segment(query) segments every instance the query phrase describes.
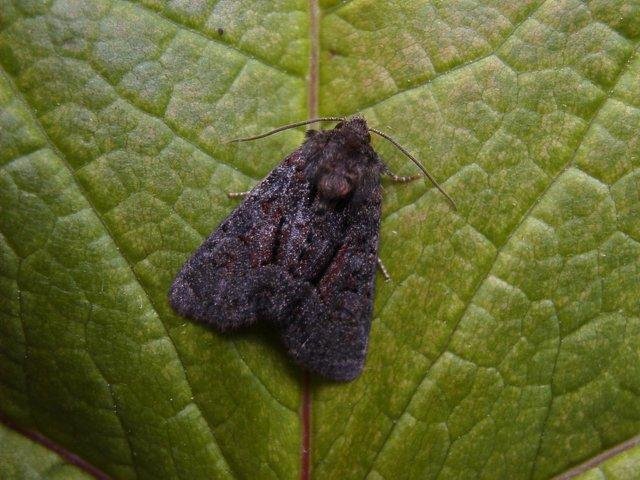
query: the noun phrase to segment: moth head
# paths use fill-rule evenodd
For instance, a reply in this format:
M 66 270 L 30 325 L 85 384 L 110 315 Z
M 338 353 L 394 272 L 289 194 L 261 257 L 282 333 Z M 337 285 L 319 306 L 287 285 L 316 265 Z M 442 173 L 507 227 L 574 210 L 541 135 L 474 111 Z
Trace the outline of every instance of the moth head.
M 342 199 L 349 195 L 360 185 L 368 185 L 379 180 L 379 173 L 391 173 L 371 147 L 370 131 L 389 141 L 413 162 L 433 184 L 447 199 L 453 208 L 456 209 L 455 203 L 418 160 L 414 157 L 401 145 L 387 134 L 375 128 L 369 128 L 363 117 L 353 117 L 349 119 L 338 117 L 322 117 L 288 124 L 256 136 L 231 140 L 231 142 L 240 142 L 259 139 L 287 129 L 319 122 L 338 122 L 333 130 L 322 132 L 311 130 L 307 132 L 305 146 L 318 153 L 307 169 L 307 175 L 325 199 L 330 200 Z M 345 160 L 342 164 L 339 160 Z
M 369 145 L 371 140 L 368 126 L 364 118 L 356 116 L 349 119 L 342 120 L 335 125 L 334 130 L 340 132 L 340 135 L 344 137 L 344 139 L 354 144 L 355 147 L 364 144 Z
M 318 159 L 313 168 L 313 181 L 320 197 L 329 202 L 337 201 L 345 199 L 354 193 L 364 181 L 372 175 L 376 176 L 379 171 L 379 161 L 370 144 L 371 139 L 366 121 L 358 116 L 347 120 L 340 121 L 328 134 Z

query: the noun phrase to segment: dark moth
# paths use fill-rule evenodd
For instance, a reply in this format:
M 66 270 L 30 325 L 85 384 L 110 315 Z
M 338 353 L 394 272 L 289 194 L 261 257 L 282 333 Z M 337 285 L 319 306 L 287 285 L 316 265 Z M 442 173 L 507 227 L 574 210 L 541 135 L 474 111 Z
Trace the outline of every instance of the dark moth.
M 184 265 L 174 281 L 169 294 L 170 303 L 179 314 L 211 326 L 221 332 L 239 329 L 257 322 L 266 322 L 276 329 L 287 351 L 299 366 L 329 379 L 341 381 L 351 380 L 361 373 L 365 359 L 373 305 L 381 207 L 381 176 L 389 170 L 371 146 L 369 129 L 364 119 L 356 117 L 340 121 L 331 131 L 308 130 L 305 142 L 269 174 L 207 239 Z

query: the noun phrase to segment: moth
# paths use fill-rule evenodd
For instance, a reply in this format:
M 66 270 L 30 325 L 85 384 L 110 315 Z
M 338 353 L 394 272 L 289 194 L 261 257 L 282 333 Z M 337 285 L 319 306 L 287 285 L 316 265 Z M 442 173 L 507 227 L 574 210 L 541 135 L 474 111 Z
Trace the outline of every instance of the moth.
M 210 326 L 221 332 L 236 330 L 258 322 L 266 322 L 276 330 L 290 356 L 303 368 L 331 380 L 346 381 L 354 379 L 362 372 L 365 360 L 373 306 L 382 197 L 381 176 L 388 175 L 396 181 L 405 182 L 417 177 L 400 177 L 393 174 L 372 147 L 370 132 L 376 133 L 390 141 L 411 159 L 445 196 L 453 203 L 418 161 L 389 136 L 368 126 L 361 116 L 348 119 L 329 117 L 290 124 L 265 134 L 237 141 L 255 140 L 285 129 L 317 122 L 338 122 L 332 130 L 308 130 L 303 144 L 286 158 L 260 183 L 247 194 L 245 199 L 204 242 L 184 265 L 170 288 L 169 301 L 175 311 L 183 316 Z

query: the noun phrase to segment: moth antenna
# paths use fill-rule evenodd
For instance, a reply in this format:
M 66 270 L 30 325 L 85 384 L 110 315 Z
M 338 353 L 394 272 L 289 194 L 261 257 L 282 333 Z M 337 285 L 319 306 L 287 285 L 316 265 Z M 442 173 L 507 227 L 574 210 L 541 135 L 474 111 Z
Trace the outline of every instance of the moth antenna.
M 342 121 L 345 119 L 341 117 L 323 117 L 287 124 L 265 133 L 250 137 L 235 139 L 231 140 L 225 143 L 233 143 L 249 141 L 263 138 L 282 131 L 293 128 L 313 123 L 320 122 L 329 122 Z
M 453 200 L 444 190 L 438 183 L 435 179 L 415 157 L 410 154 L 407 150 L 390 136 L 374 128 L 369 127 L 368 130 L 384 138 L 390 142 L 404 154 L 414 163 L 439 191 L 443 194 L 454 209 L 457 210 L 456 204 Z

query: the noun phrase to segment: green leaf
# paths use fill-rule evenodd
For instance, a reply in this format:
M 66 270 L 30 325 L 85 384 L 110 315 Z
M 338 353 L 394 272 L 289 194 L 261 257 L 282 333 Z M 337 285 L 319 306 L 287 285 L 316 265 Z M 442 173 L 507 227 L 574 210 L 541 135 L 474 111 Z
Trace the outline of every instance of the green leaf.
M 299 478 L 300 470 L 302 379 L 268 331 L 223 337 L 174 315 L 166 302 L 167 288 L 183 261 L 236 205 L 225 193 L 250 188 L 303 139 L 297 130 L 247 144 L 229 145 L 227 139 L 256 133 L 315 114 L 362 114 L 417 155 L 457 202 L 457 212 L 428 184 L 386 185 L 380 255 L 394 280 L 379 281 L 367 365 L 363 377 L 349 384 L 313 383 L 312 468 L 314 478 L 549 478 L 640 433 L 640 3 L 636 0 L 395 2 L 349 1 L 216 2 L 100 0 L 0 1 L 0 411 L 19 426 L 34 429 L 116 478 Z M 375 146 L 398 174 L 413 173 L 415 169 L 385 142 Z
M 636 446 L 605 460 L 599 465 L 575 477 L 575 480 L 631 480 L 637 477 L 638 471 L 640 471 L 640 446 Z
M 46 448 L 26 438 L 0 424 L 0 477 L 7 479 L 35 480 L 40 479 L 63 480 L 89 480 L 93 477 L 85 473 Z

